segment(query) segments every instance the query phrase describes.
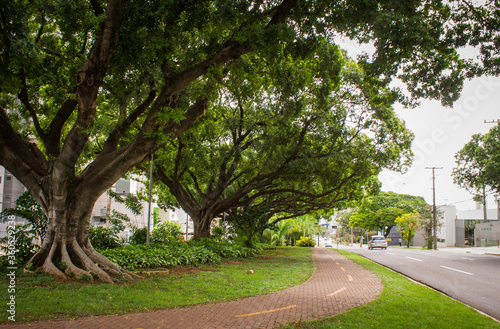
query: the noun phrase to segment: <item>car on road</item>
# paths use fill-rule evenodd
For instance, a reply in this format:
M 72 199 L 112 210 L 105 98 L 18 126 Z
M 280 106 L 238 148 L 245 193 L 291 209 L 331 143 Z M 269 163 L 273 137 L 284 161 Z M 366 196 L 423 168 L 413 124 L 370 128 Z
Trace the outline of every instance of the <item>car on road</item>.
M 368 243 L 368 249 L 371 250 L 375 248 L 387 249 L 388 244 L 386 238 L 383 236 L 372 236 Z

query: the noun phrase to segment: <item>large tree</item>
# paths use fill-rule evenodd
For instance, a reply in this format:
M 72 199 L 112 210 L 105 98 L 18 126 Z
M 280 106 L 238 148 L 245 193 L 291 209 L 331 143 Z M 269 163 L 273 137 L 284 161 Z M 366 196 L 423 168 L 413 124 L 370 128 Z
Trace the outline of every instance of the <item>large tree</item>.
M 93 205 L 99 196 L 130 169 L 144 161 L 157 146 L 158 134 L 166 134 L 171 138 L 178 137 L 204 113 L 216 72 L 205 78 L 210 69 L 223 66 L 260 45 L 252 43 L 260 39 L 263 48 L 268 41 L 278 42 L 282 36 L 279 28 L 272 27 L 286 23 L 295 1 L 274 2 L 265 4 L 225 1 L 137 1 L 111 0 L 106 3 L 97 0 L 63 2 L 49 1 L 19 1 L 1 2 L 1 57 L 0 163 L 18 178 L 39 202 L 49 219 L 49 227 L 41 249 L 30 261 L 31 268 L 63 276 L 63 272 L 54 265 L 55 260 L 66 264 L 64 272 L 90 276 L 91 271 L 107 282 L 112 282 L 110 275 L 120 273 L 120 269 L 96 252 L 89 242 L 88 233 Z M 200 90 L 190 89 L 190 98 L 184 97 L 182 103 L 177 102 L 184 89 L 195 81 Z
M 321 42 L 304 49 L 298 55 L 294 50 L 284 49 L 285 57 L 278 62 L 251 55 L 234 63 L 230 75 L 224 80 L 219 99 L 213 102 L 208 114 L 197 122 L 195 127 L 157 152 L 156 170 L 158 179 L 165 184 L 194 222 L 194 238 L 201 238 L 210 235 L 210 224 L 215 217 L 239 207 L 255 206 L 268 208 L 268 218 L 275 215 L 275 221 L 302 215 L 322 209 L 337 207 L 340 201 L 349 200 L 383 168 L 400 168 L 409 158 L 412 135 L 395 115 L 391 106 L 397 96 L 386 87 L 366 76 L 357 64 L 344 56 L 336 46 Z
M 25 185 L 47 215 L 50 224 L 41 249 L 30 261 L 31 268 L 61 276 L 69 273 L 90 276 L 90 271 L 109 283 L 121 270 L 94 250 L 89 242 L 88 232 L 92 208 L 97 198 L 119 178 L 149 157 L 163 143 L 182 134 L 203 114 L 219 83 L 231 68 L 229 63 L 253 51 L 267 58 L 279 57 L 281 48 L 305 39 L 313 42 L 321 36 L 333 41 L 336 36 L 346 36 L 362 42 L 374 41 L 375 53 L 360 59 L 367 76 L 382 78 L 385 84 L 397 75 L 407 82 L 413 97 L 430 96 L 448 103 L 457 98 L 463 77 L 460 70 L 463 66 L 451 44 L 443 36 L 448 13 L 441 1 L 378 1 L 356 0 L 337 2 L 322 0 L 203 1 L 159 0 L 145 1 L 107 0 L 80 0 L 68 1 L 46 0 L 2 0 L 0 7 L 0 163 Z M 65 263 L 64 272 L 53 264 Z
M 383 231 L 384 236 L 387 236 L 392 227 L 396 225 L 395 220 L 402 215 L 417 212 L 424 217 L 430 217 L 430 207 L 422 197 L 403 194 L 399 194 L 392 192 L 380 192 L 379 194 L 366 197 L 358 203 L 356 211 L 351 216 L 349 222 L 349 226 L 364 228 L 370 230 L 379 230 Z
M 471 139 L 461 150 L 456 153 L 455 157 L 457 166 L 454 168 L 452 173 L 455 183 L 473 193 L 480 193 L 481 190 L 486 187 L 490 188 L 500 195 L 500 122 L 495 127 L 491 128 L 489 132 L 482 135 L 478 134 L 473 135 Z

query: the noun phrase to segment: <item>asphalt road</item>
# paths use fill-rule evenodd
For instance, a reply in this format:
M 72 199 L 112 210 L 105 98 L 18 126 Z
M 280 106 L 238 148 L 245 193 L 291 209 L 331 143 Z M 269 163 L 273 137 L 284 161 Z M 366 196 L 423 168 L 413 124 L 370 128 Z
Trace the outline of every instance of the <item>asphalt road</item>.
M 475 308 L 495 318 L 500 321 L 500 256 L 480 254 L 470 254 L 428 250 L 397 248 L 389 248 L 385 250 L 369 250 L 365 247 L 345 247 L 341 248 L 361 255 L 382 265 L 444 293 L 449 296 Z

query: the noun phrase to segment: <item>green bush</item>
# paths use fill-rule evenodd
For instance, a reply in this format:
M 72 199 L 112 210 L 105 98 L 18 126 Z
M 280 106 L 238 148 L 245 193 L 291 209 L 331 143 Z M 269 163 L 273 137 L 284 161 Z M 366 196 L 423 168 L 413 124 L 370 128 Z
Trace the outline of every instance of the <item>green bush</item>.
M 220 256 L 220 257 L 229 259 L 240 258 L 248 258 L 260 253 L 263 249 L 256 247 L 248 247 L 237 243 L 221 242 L 215 241 L 209 238 L 205 238 L 198 241 L 192 240 L 187 243 L 194 246 L 202 246 L 207 249 L 212 251 Z
M 119 238 L 116 233 L 112 230 L 101 226 L 96 226 L 90 225 L 89 232 L 89 239 L 93 247 L 100 250 L 118 248 L 122 245 L 119 243 Z
M 166 221 L 161 223 L 151 231 L 152 241 L 158 243 L 167 243 L 178 242 L 182 237 L 183 233 L 181 230 L 181 225 L 176 222 Z
M 202 247 L 189 247 L 185 244 L 180 244 L 176 245 L 156 245 L 148 248 L 142 245 L 132 245 L 116 249 L 107 249 L 101 253 L 119 266 L 131 269 L 136 268 L 170 267 L 178 265 L 188 265 L 215 264 L 220 262 L 221 258 L 213 252 Z
M 299 247 L 313 247 L 317 244 L 316 243 L 313 238 L 309 237 L 304 237 L 302 235 L 298 241 L 297 240 L 295 245 Z
M 36 240 L 37 234 L 36 230 L 32 228 L 32 224 L 25 224 L 23 225 L 16 225 L 13 230 L 9 225 L 7 228 L 7 236 L 1 239 L 0 238 L 0 242 L 6 245 L 1 247 L 3 249 L 7 256 L 1 257 L 4 258 L 1 263 L 5 263 L 9 255 L 15 256 L 15 265 L 19 267 L 23 265 L 37 252 L 40 247 L 34 241 Z M 12 245 L 9 240 L 9 235 L 14 242 L 13 249 L 8 247 Z M 10 264 L 10 266 L 14 266 L 14 264 Z
M 134 229 L 132 234 L 130 237 L 130 242 L 131 244 L 140 245 L 144 245 L 146 244 L 147 236 L 147 227 L 143 227 L 145 228 L 136 228 Z
M 257 254 L 260 250 L 253 248 L 249 248 L 236 244 L 222 243 L 218 243 L 205 239 L 206 240 L 186 243 L 185 242 L 165 245 L 163 244 L 154 244 L 149 248 L 143 245 L 132 245 L 114 249 L 108 249 L 101 252 L 101 253 L 119 266 L 130 269 L 137 268 L 171 267 L 178 265 L 190 265 L 213 264 L 220 263 L 221 259 L 248 258 Z

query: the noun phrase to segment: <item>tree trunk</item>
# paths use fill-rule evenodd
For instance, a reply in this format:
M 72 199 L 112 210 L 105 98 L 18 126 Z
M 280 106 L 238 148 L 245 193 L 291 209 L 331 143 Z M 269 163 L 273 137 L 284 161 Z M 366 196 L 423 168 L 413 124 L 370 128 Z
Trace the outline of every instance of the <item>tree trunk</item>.
M 201 214 L 199 214 L 190 217 L 193 219 L 194 227 L 194 234 L 193 239 L 198 240 L 204 238 L 209 238 L 211 234 L 211 223 L 214 216 L 212 214 L 205 213 Z
M 96 278 L 109 283 L 113 283 L 113 277 L 120 276 L 130 277 L 129 272 L 125 271 L 94 250 L 89 240 L 89 229 L 93 207 L 97 198 L 102 194 L 97 191 L 92 191 L 95 196 L 91 198 L 87 197 L 87 193 L 79 195 L 69 191 L 62 197 L 51 196 L 51 202 L 47 212 L 49 222 L 45 238 L 39 251 L 31 258 L 26 267 L 30 271 L 41 271 L 65 278 L 68 276 Z

